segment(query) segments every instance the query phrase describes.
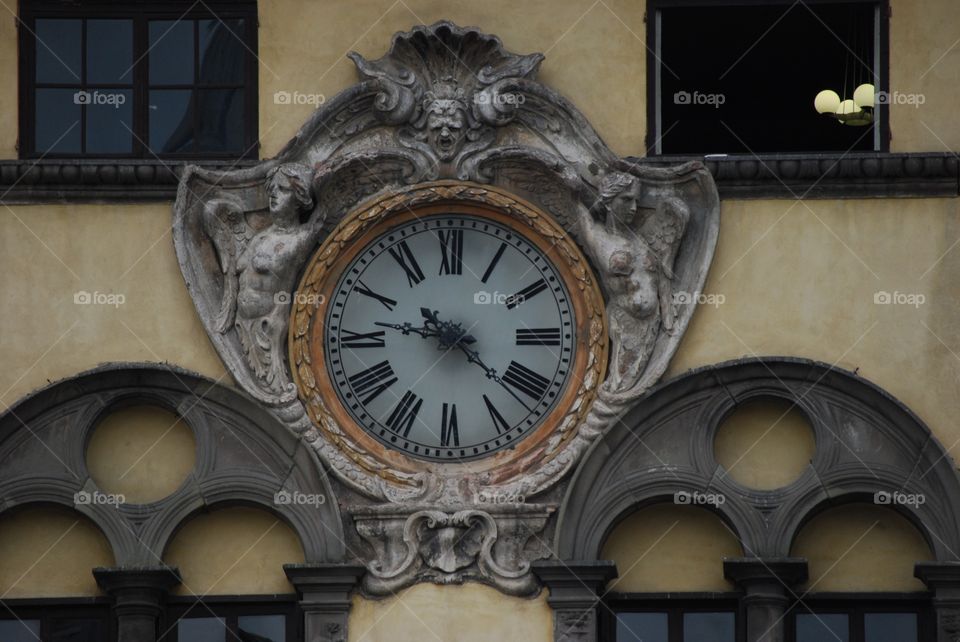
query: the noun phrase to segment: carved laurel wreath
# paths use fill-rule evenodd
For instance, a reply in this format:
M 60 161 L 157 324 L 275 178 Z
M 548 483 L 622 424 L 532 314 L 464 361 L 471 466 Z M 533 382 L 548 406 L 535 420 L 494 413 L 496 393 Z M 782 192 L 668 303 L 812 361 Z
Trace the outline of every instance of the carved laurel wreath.
M 327 238 L 307 265 L 293 309 L 289 337 L 290 361 L 300 396 L 312 421 L 326 439 L 364 470 L 389 482 L 408 487 L 425 485 L 424 472 L 403 470 L 377 452 L 367 449 L 339 425 L 313 372 L 310 345 L 311 326 L 320 308 L 321 294 L 337 261 L 368 229 L 395 214 L 412 211 L 424 206 L 451 203 L 483 206 L 499 212 L 534 231 L 550 243 L 569 270 L 579 290 L 585 317 L 587 356 L 584 373 L 572 401 L 550 436 L 541 445 L 519 457 L 485 472 L 487 485 L 508 483 L 536 466 L 544 466 L 562 452 L 586 417 L 606 370 L 608 346 L 604 302 L 596 281 L 583 255 L 567 233 L 556 222 L 533 206 L 498 188 L 459 181 L 439 181 L 419 185 L 383 196 L 359 208 L 340 223 Z M 430 471 L 442 478 L 444 467 L 450 467 L 450 477 L 457 473 L 457 464 L 438 464 Z

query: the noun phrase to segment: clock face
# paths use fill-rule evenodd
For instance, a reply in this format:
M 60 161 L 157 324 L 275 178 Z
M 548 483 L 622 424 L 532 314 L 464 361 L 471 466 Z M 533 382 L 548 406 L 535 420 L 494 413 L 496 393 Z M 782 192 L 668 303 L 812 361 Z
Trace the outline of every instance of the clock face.
M 514 228 L 493 218 L 457 213 L 438 213 L 411 219 L 388 228 L 365 244 L 344 267 L 328 298 L 322 333 L 327 373 L 343 407 L 365 432 L 386 446 L 420 459 L 454 462 L 480 458 L 512 446 L 537 428 L 556 406 L 572 378 L 577 321 L 574 307 L 560 272 L 540 247 Z

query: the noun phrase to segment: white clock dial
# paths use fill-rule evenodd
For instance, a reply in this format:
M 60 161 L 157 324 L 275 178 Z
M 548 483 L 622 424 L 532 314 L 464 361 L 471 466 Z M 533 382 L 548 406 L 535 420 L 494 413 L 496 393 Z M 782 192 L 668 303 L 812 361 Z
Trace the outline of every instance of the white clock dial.
M 573 306 L 558 270 L 537 246 L 512 228 L 483 217 L 461 214 L 429 215 L 395 226 L 366 245 L 343 271 L 327 304 L 324 332 L 327 371 L 343 405 L 361 427 L 383 444 L 417 458 L 457 462 L 485 456 L 511 446 L 535 429 L 560 400 L 571 376 L 576 323 Z

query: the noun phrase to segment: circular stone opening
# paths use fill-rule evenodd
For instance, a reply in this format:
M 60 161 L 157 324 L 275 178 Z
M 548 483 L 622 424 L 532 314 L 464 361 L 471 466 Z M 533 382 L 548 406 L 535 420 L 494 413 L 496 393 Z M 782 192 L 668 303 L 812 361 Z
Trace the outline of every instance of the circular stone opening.
M 176 491 L 193 469 L 196 461 L 195 437 L 189 426 L 176 415 L 164 409 L 149 405 L 138 405 L 115 410 L 104 417 L 94 429 L 86 450 L 86 464 L 93 480 L 103 492 L 123 496 L 122 502 L 142 504 L 160 500 Z
M 758 490 L 774 490 L 785 486 L 798 479 L 808 465 L 815 451 L 814 433 L 807 418 L 794 404 L 782 399 L 766 398 L 744 403 L 726 418 L 718 428 L 714 442 L 715 458 L 733 480 L 746 487 Z

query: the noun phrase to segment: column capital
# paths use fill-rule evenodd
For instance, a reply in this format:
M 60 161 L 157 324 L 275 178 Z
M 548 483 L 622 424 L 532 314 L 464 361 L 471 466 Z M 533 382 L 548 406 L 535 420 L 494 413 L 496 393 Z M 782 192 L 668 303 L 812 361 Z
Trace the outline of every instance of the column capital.
M 159 566 L 151 567 L 97 567 L 92 571 L 98 585 L 106 592 L 111 595 L 126 590 L 154 590 L 162 594 L 181 583 L 181 577 L 177 567 Z
M 533 562 L 532 569 L 543 585 L 549 589 L 548 603 L 555 608 L 561 606 L 567 607 L 579 605 L 592 606 L 608 582 L 618 576 L 615 562 L 602 560 L 585 562 L 548 560 Z
M 748 591 L 751 586 L 773 582 L 789 587 L 795 586 L 807 580 L 808 576 L 807 560 L 803 558 L 769 558 L 745 557 L 743 558 L 725 558 L 723 562 L 724 576 L 741 588 Z
M 917 562 L 914 567 L 914 576 L 921 580 L 928 588 L 935 591 L 939 589 L 960 589 L 960 562 L 949 562 L 927 561 L 925 562 Z
M 304 615 L 304 627 L 305 639 L 310 641 L 331 640 L 339 642 L 347 640 L 347 615 L 351 606 L 351 594 L 362 578 L 367 569 L 362 565 L 339 563 L 303 563 L 283 565 L 284 570 L 289 580 L 295 587 L 298 593 L 300 606 Z

